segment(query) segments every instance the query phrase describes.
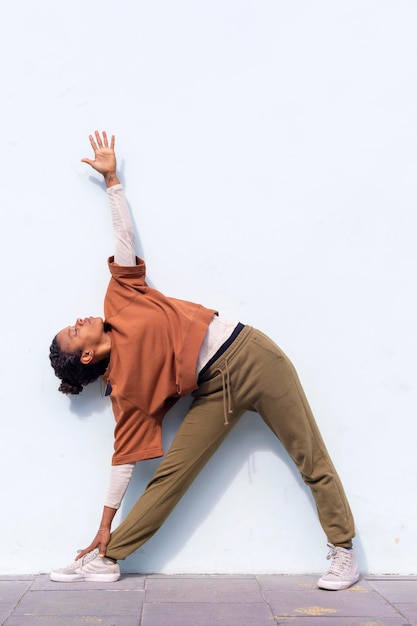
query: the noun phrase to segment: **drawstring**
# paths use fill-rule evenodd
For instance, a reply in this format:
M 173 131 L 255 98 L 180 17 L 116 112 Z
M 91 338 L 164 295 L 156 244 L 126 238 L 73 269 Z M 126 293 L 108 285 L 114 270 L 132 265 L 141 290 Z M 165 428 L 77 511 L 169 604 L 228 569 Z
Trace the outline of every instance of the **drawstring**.
M 229 424 L 228 415 L 233 413 L 230 388 L 230 377 L 227 359 L 225 359 L 225 373 L 222 368 L 218 368 L 214 371 L 220 372 L 222 379 L 223 397 L 224 419 L 224 424 L 225 426 Z

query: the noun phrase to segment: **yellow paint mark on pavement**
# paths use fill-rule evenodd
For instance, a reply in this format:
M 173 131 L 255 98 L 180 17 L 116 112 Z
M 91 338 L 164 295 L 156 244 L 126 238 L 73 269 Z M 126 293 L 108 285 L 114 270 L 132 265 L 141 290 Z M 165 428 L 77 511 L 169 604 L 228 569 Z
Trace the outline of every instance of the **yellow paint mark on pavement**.
M 355 585 L 344 591 L 352 592 L 365 593 L 369 593 L 369 590 L 360 586 L 361 585 Z
M 310 615 L 319 616 L 336 613 L 338 612 L 337 609 L 327 608 L 316 606 L 312 606 L 314 607 L 310 607 L 295 609 L 296 614 L 297 613 L 301 613 L 305 615 Z

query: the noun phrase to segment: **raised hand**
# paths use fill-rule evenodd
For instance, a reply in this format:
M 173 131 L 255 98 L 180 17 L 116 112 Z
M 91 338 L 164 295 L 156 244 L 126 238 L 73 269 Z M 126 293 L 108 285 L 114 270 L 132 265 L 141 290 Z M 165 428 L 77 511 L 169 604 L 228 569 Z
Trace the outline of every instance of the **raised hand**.
M 107 186 L 115 185 L 119 182 L 116 175 L 116 157 L 114 149 L 115 139 L 114 135 L 111 136 L 110 145 L 105 131 L 102 132 L 102 138 L 97 130 L 95 133 L 95 140 L 93 135 L 88 136 L 94 152 L 94 160 L 87 158 L 80 159 L 81 161 L 86 163 L 104 176 Z

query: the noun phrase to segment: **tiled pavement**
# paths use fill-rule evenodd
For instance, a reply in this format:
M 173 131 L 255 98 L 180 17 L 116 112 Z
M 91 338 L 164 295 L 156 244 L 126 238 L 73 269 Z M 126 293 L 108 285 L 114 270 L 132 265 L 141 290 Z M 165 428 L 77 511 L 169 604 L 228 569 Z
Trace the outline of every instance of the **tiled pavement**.
M 0 624 L 4 626 L 273 626 L 417 626 L 417 577 L 363 577 L 357 585 L 346 591 L 331 592 L 316 589 L 317 576 L 253 575 L 240 576 L 199 575 L 125 575 L 116 583 L 52 583 L 47 575 L 0 577 Z

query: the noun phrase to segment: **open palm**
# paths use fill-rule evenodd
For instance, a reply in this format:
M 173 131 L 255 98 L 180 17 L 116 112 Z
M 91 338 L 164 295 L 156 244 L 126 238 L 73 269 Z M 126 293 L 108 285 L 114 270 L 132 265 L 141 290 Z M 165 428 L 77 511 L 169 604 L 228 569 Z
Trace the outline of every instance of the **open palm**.
M 92 134 L 89 136 L 90 142 L 94 152 L 94 160 L 86 158 L 80 160 L 88 164 L 101 174 L 105 175 L 110 172 L 115 172 L 116 168 L 116 158 L 114 148 L 115 138 L 113 134 L 109 145 L 107 135 L 104 130 L 101 137 L 99 131 L 95 131 L 95 140 Z

